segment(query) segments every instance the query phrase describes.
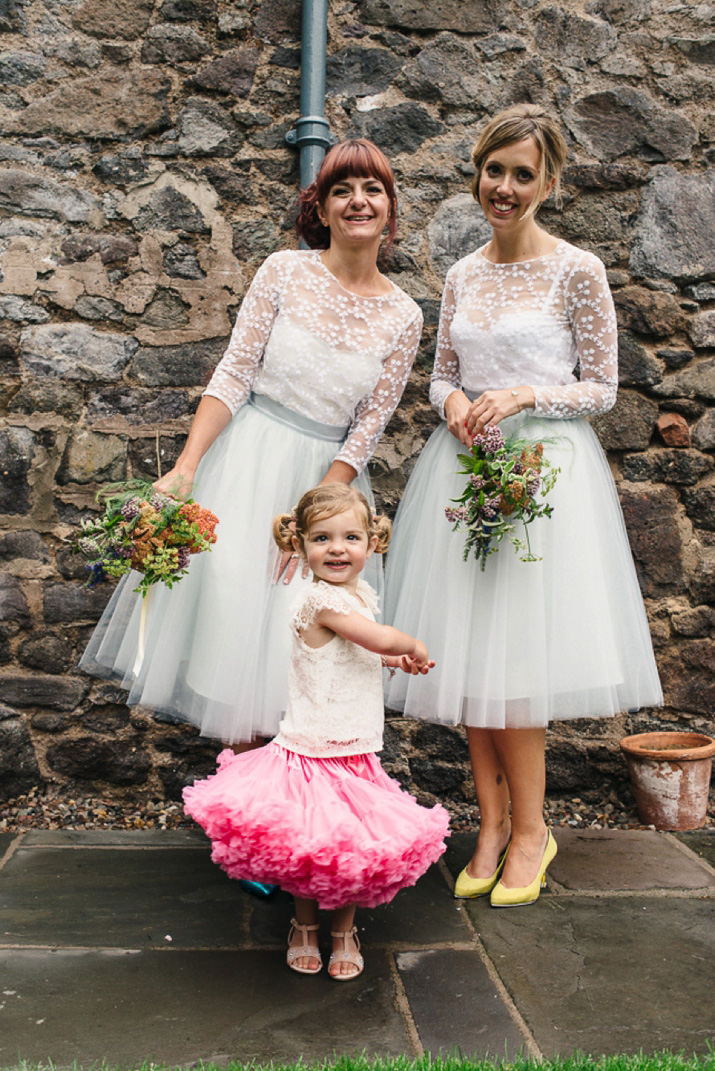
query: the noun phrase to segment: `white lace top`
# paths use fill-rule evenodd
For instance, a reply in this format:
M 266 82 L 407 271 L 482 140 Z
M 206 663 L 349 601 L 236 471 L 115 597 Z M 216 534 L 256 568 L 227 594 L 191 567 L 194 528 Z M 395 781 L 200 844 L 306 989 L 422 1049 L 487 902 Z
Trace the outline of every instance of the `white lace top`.
M 235 414 L 254 390 L 311 419 L 334 426 L 350 426 L 347 438 L 336 457 L 361 472 L 401 397 L 418 346 L 422 327 L 422 312 L 413 300 L 393 283 L 393 292 L 377 297 L 362 297 L 346 290 L 324 266 L 317 251 L 282 251 L 269 256 L 258 270 L 240 308 L 226 352 L 217 367 L 204 394 L 219 398 Z
M 292 648 L 289 668 L 287 708 L 274 743 L 302 755 L 313 757 L 343 756 L 370 753 L 381 750 L 384 719 L 384 706 L 380 655 L 366 650 L 336 634 L 321 648 L 307 647 L 300 635 L 313 621 L 320 610 L 325 609 L 346 614 L 356 610 L 373 621 L 377 610 L 377 595 L 368 584 L 359 579 L 356 597 L 341 588 L 323 581 L 314 582 L 294 607 L 291 618 Z
M 477 394 L 485 390 L 528 384 L 534 389 L 536 414 L 544 418 L 571 418 L 605 412 L 615 404 L 617 385 L 617 328 L 614 307 L 602 262 L 594 255 L 562 241 L 550 255 L 514 264 L 493 264 L 484 257 L 481 248 L 458 261 L 447 274 L 441 312 L 435 363 L 430 388 L 430 401 L 444 418 L 444 403 L 449 394 L 462 387 Z M 580 364 L 580 379 L 573 372 L 578 360 Z

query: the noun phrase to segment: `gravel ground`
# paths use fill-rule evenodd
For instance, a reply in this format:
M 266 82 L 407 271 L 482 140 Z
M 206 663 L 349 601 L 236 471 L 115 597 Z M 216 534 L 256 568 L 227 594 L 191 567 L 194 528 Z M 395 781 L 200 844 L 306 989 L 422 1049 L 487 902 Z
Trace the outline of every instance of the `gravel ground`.
M 55 830 L 126 830 L 195 828 L 193 821 L 185 816 L 180 803 L 161 800 L 141 801 L 78 796 L 73 797 L 42 794 L 33 790 L 29 794 L 0 804 L 0 832 L 18 833 L 32 829 Z M 546 802 L 546 817 L 550 825 L 600 829 L 604 828 L 649 829 L 640 823 L 634 806 L 624 803 L 612 793 L 608 801 L 590 802 L 580 798 L 549 798 Z M 473 804 L 455 804 L 447 802 L 452 818 L 452 828 L 456 831 L 469 831 L 478 827 L 478 810 Z M 708 828 L 715 828 L 715 815 L 712 811 L 705 823 Z

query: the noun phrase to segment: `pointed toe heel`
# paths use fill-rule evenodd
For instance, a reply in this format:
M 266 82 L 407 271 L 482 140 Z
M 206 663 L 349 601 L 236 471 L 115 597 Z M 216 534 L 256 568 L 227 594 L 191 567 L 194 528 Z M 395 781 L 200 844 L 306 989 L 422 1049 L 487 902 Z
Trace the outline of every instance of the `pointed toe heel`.
M 494 886 L 491 892 L 490 902 L 492 907 L 509 907 L 524 906 L 534 903 L 539 897 L 541 890 L 546 887 L 546 870 L 556 855 L 558 850 L 556 843 L 550 830 L 549 830 L 545 849 L 542 858 L 538 874 L 530 884 L 524 887 L 512 888 L 507 887 L 499 880 Z
M 461 871 L 455 882 L 454 897 L 458 899 L 471 899 L 487 895 L 491 892 L 498 880 L 505 861 L 508 850 L 508 844 L 500 858 L 496 869 L 490 877 L 486 878 L 473 879 L 468 875 L 466 867 Z

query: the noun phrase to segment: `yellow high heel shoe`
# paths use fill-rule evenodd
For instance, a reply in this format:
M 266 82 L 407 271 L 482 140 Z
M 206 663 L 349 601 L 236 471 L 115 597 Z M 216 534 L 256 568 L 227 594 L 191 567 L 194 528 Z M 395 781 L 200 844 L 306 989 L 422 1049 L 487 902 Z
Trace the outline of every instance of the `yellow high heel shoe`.
M 473 879 L 468 875 L 466 867 L 461 871 L 455 882 L 454 898 L 470 899 L 489 894 L 496 884 L 505 862 L 509 846 L 507 845 L 500 858 L 495 871 L 489 878 L 483 878 Z
M 545 887 L 546 883 L 545 872 L 559 850 L 549 828 L 546 846 L 541 860 L 539 872 L 533 881 L 527 886 L 515 888 L 509 888 L 504 886 L 501 880 L 496 883 L 491 892 L 490 904 L 494 907 L 501 907 L 524 906 L 535 902 L 539 897 L 541 889 Z

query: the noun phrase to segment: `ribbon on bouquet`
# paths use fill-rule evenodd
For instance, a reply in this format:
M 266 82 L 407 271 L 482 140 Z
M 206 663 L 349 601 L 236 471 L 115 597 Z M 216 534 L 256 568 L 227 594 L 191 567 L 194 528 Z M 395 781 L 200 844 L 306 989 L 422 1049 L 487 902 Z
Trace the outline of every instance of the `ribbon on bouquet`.
M 144 661 L 146 645 L 146 636 L 148 631 L 151 607 L 154 595 L 154 585 L 143 595 L 140 616 L 137 646 L 137 651 L 133 668 L 133 673 L 136 678 L 140 672 Z

